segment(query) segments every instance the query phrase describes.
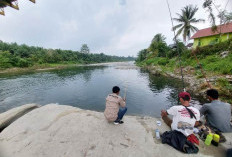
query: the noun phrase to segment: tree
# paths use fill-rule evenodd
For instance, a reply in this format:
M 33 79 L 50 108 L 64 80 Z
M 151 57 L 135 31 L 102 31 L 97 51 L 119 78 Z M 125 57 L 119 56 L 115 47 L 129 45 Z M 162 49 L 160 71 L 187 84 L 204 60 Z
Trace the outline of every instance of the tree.
M 138 57 L 136 60 L 138 62 L 140 62 L 146 59 L 148 53 L 147 49 L 144 49 L 140 51 L 139 50 Z
M 218 31 L 217 29 L 216 18 L 219 18 L 220 22 L 220 25 L 226 24 L 232 21 L 232 12 L 227 12 L 226 9 L 227 6 L 229 4 L 227 3 L 224 9 L 221 9 L 221 7 L 216 5 L 214 2 L 215 1 L 209 0 L 205 0 L 203 4 L 203 8 L 207 10 L 208 13 L 209 11 L 209 15 L 208 17 L 212 26 L 212 31 Z M 214 10 L 215 8 L 218 13 L 215 17 L 214 12 L 215 12 Z M 221 34 L 221 30 L 219 30 L 220 35 Z
M 152 40 L 152 44 L 153 42 L 157 42 L 164 43 L 166 39 L 166 37 L 165 36 L 159 33 L 157 34 L 156 34 Z
M 205 10 L 206 8 L 209 13 L 208 17 L 210 21 L 210 22 L 212 25 L 212 30 L 214 30 L 216 26 L 216 19 L 213 12 L 213 6 L 212 8 L 213 2 L 212 0 L 205 0 L 204 4 L 203 2 L 203 7 Z
M 223 22 L 228 23 L 232 22 L 232 12 L 228 13 L 226 11 L 225 16 L 225 21 Z
M 114 61 L 129 61 L 134 60 L 134 58 L 126 57 L 111 56 L 103 54 L 104 53 L 98 54 L 88 54 L 89 50 L 88 46 L 86 44 L 84 47 L 82 53 L 75 51 L 68 50 L 52 49 L 45 49 L 41 47 L 36 47 L 24 45 L 18 45 L 15 43 L 7 44 L 9 43 L 0 42 L 0 68 L 22 67 L 27 67 L 32 66 L 37 64 L 56 63 L 62 63 L 60 64 L 69 63 L 82 63 L 80 64 L 89 63 L 109 62 Z
M 80 51 L 82 53 L 88 54 L 90 51 L 87 45 L 88 44 L 83 44 Z
M 166 37 L 163 35 L 159 33 L 160 34 L 156 34 L 152 40 L 152 41 L 148 49 L 148 50 L 152 52 L 156 52 L 157 56 L 160 57 L 166 57 L 166 53 L 168 48 L 166 43 L 165 41 Z
M 189 5 L 180 10 L 182 11 L 181 14 L 177 13 L 178 17 L 179 18 L 174 18 L 172 19 L 180 23 L 172 28 L 175 30 L 179 29 L 176 34 L 176 37 L 180 35 L 181 33 L 183 36 L 183 40 L 186 44 L 186 40 L 190 38 L 191 34 L 198 30 L 199 29 L 191 24 L 193 24 L 201 22 L 205 22 L 204 21 L 203 19 L 197 19 L 194 17 L 198 9 L 196 6 L 194 7 L 191 5 Z

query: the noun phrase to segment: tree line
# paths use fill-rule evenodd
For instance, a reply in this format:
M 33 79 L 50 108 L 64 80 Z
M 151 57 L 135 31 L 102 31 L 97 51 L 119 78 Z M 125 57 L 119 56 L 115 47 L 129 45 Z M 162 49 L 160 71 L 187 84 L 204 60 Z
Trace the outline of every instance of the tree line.
M 26 44 L 20 45 L 16 43 L 10 43 L 0 42 L 0 68 L 22 67 L 30 67 L 34 65 L 43 64 L 54 64 L 58 63 L 62 64 L 66 64 L 70 63 L 75 64 L 84 64 L 95 63 L 108 62 L 129 61 L 134 60 L 134 58 L 129 56 L 127 57 L 123 57 L 106 55 L 102 53 L 98 54 L 86 53 L 82 53 L 78 51 L 67 50 L 55 49 L 47 49 L 40 47 L 30 46 L 24 45 Z
M 180 41 L 182 40 L 177 39 L 177 41 L 173 40 L 175 44 L 170 45 L 172 46 L 167 46 L 167 44 L 165 41 L 166 38 L 161 34 L 156 34 L 152 40 L 150 46 L 146 49 L 139 51 L 137 56 L 137 60 L 136 60 L 138 63 L 144 61 L 145 59 L 149 59 L 153 58 L 160 57 L 170 58 L 175 57 L 180 53 L 182 54 L 186 52 L 189 56 L 191 51 L 187 49 L 186 45 L 192 34 L 199 30 L 198 29 L 198 28 L 193 25 L 200 22 L 204 22 L 205 20 L 200 18 L 200 19 L 195 18 L 198 8 L 197 6 L 189 5 L 188 5 L 181 9 L 181 12 L 176 14 L 177 16 L 176 18 L 172 18 L 172 20 L 178 23 L 177 25 L 173 26 L 172 31 L 176 31 L 176 35 L 174 39 L 180 37 L 178 36 L 182 35 L 183 42 Z M 232 12 L 228 12 L 225 10 L 228 4 L 228 2 L 223 10 L 220 6 L 215 5 L 214 1 L 210 0 L 204 0 L 204 2 L 202 6 L 208 13 L 210 24 L 211 22 L 211 27 L 213 32 L 219 32 L 221 38 L 221 30 L 217 27 L 216 23 L 216 19 L 220 20 L 220 25 L 226 24 L 232 22 Z M 228 43 L 223 43 L 230 46 L 230 40 Z M 218 13 L 215 16 L 214 12 Z M 216 47 L 218 47 L 217 44 Z

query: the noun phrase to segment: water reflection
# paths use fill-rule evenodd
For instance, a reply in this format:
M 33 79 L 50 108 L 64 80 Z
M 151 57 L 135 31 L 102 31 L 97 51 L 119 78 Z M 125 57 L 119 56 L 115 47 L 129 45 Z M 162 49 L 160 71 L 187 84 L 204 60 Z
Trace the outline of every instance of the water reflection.
M 75 76 L 82 77 L 85 81 L 86 82 L 87 82 L 91 80 L 91 76 L 92 72 L 98 70 L 102 70 L 102 72 L 105 67 L 103 66 L 81 66 L 77 68 L 77 67 L 66 68 L 64 71 L 64 69 L 58 70 L 53 70 L 48 73 L 53 74 L 54 74 L 58 76 L 59 78 L 64 80 L 69 79 L 74 79 L 77 77 Z
M 181 84 L 180 80 L 152 75 L 146 71 L 134 68 L 132 64 L 111 64 L 108 66 L 98 66 L 76 67 L 59 70 L 46 71 L 37 73 L 30 73 L 22 75 L 0 77 L 0 112 L 2 112 L 17 106 L 29 103 L 37 103 L 43 105 L 50 103 L 57 103 L 66 105 L 70 105 L 90 110 L 103 111 L 105 106 L 105 97 L 110 93 L 113 86 L 117 85 L 121 87 L 121 95 L 123 96 L 125 87 L 127 87 L 127 98 L 128 114 L 133 115 L 146 115 L 159 117 L 161 109 L 166 109 L 171 106 L 177 104 L 177 96 L 180 90 Z

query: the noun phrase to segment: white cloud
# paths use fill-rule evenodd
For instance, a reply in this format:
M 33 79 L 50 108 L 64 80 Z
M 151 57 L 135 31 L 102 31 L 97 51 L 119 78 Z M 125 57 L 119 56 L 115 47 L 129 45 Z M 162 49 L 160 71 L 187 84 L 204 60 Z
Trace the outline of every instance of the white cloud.
M 119 0 L 119 4 L 122 5 L 126 5 L 127 1 L 126 3 L 126 0 Z
M 77 0 L 79 1 L 72 0 L 67 3 L 66 1 L 46 0 L 40 0 L 35 4 L 25 1 L 19 1 L 20 11 L 16 11 L 10 8 L 7 8 L 5 17 L 0 16 L 0 22 L 1 26 L 0 33 L 1 40 L 9 42 L 16 42 L 20 44 L 25 43 L 29 45 L 42 46 L 48 48 L 55 48 L 79 50 L 82 44 L 84 43 L 88 44 L 92 52 L 102 52 L 113 55 L 132 55 L 136 56 L 137 52 L 142 49 L 147 48 L 154 35 L 158 33 L 164 34 L 167 38 L 167 43 L 172 43 L 173 33 L 171 30 L 171 23 L 168 10 L 167 5 L 165 0 L 119 0 L 115 1 L 103 0 Z M 203 0 L 169 0 L 172 13 L 175 18 L 175 13 L 180 12 L 180 9 L 189 4 L 198 5 L 199 9 L 197 14 L 197 18 L 203 18 L 207 19 L 207 14 L 202 7 Z M 195 25 L 201 29 L 210 26 L 208 22 L 204 23 Z M 224 7 L 227 0 L 215 0 Z M 231 1 L 226 8 L 232 10 Z

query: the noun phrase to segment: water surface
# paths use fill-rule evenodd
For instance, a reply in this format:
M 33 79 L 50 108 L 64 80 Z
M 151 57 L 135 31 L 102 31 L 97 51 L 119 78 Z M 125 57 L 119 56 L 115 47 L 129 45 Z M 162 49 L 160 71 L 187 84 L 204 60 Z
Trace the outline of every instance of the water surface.
M 177 104 L 177 95 L 180 90 L 181 92 L 181 80 L 159 76 L 153 76 L 148 72 L 136 67 L 131 63 L 114 63 L 97 66 L 90 66 L 76 67 L 59 70 L 45 71 L 41 72 L 29 73 L 18 75 L 4 75 L 0 74 L 0 112 L 3 112 L 7 110 L 24 104 L 35 103 L 43 105 L 51 103 L 56 103 L 64 105 L 69 105 L 85 109 L 100 111 L 104 111 L 105 103 L 105 98 L 111 91 L 112 87 L 116 85 L 121 88 L 121 96 L 123 96 L 126 88 L 127 88 L 127 100 L 128 114 L 133 115 L 145 115 L 159 117 L 161 109 L 166 109 L 171 106 Z M 194 101 L 192 102 L 196 103 L 198 102 Z

